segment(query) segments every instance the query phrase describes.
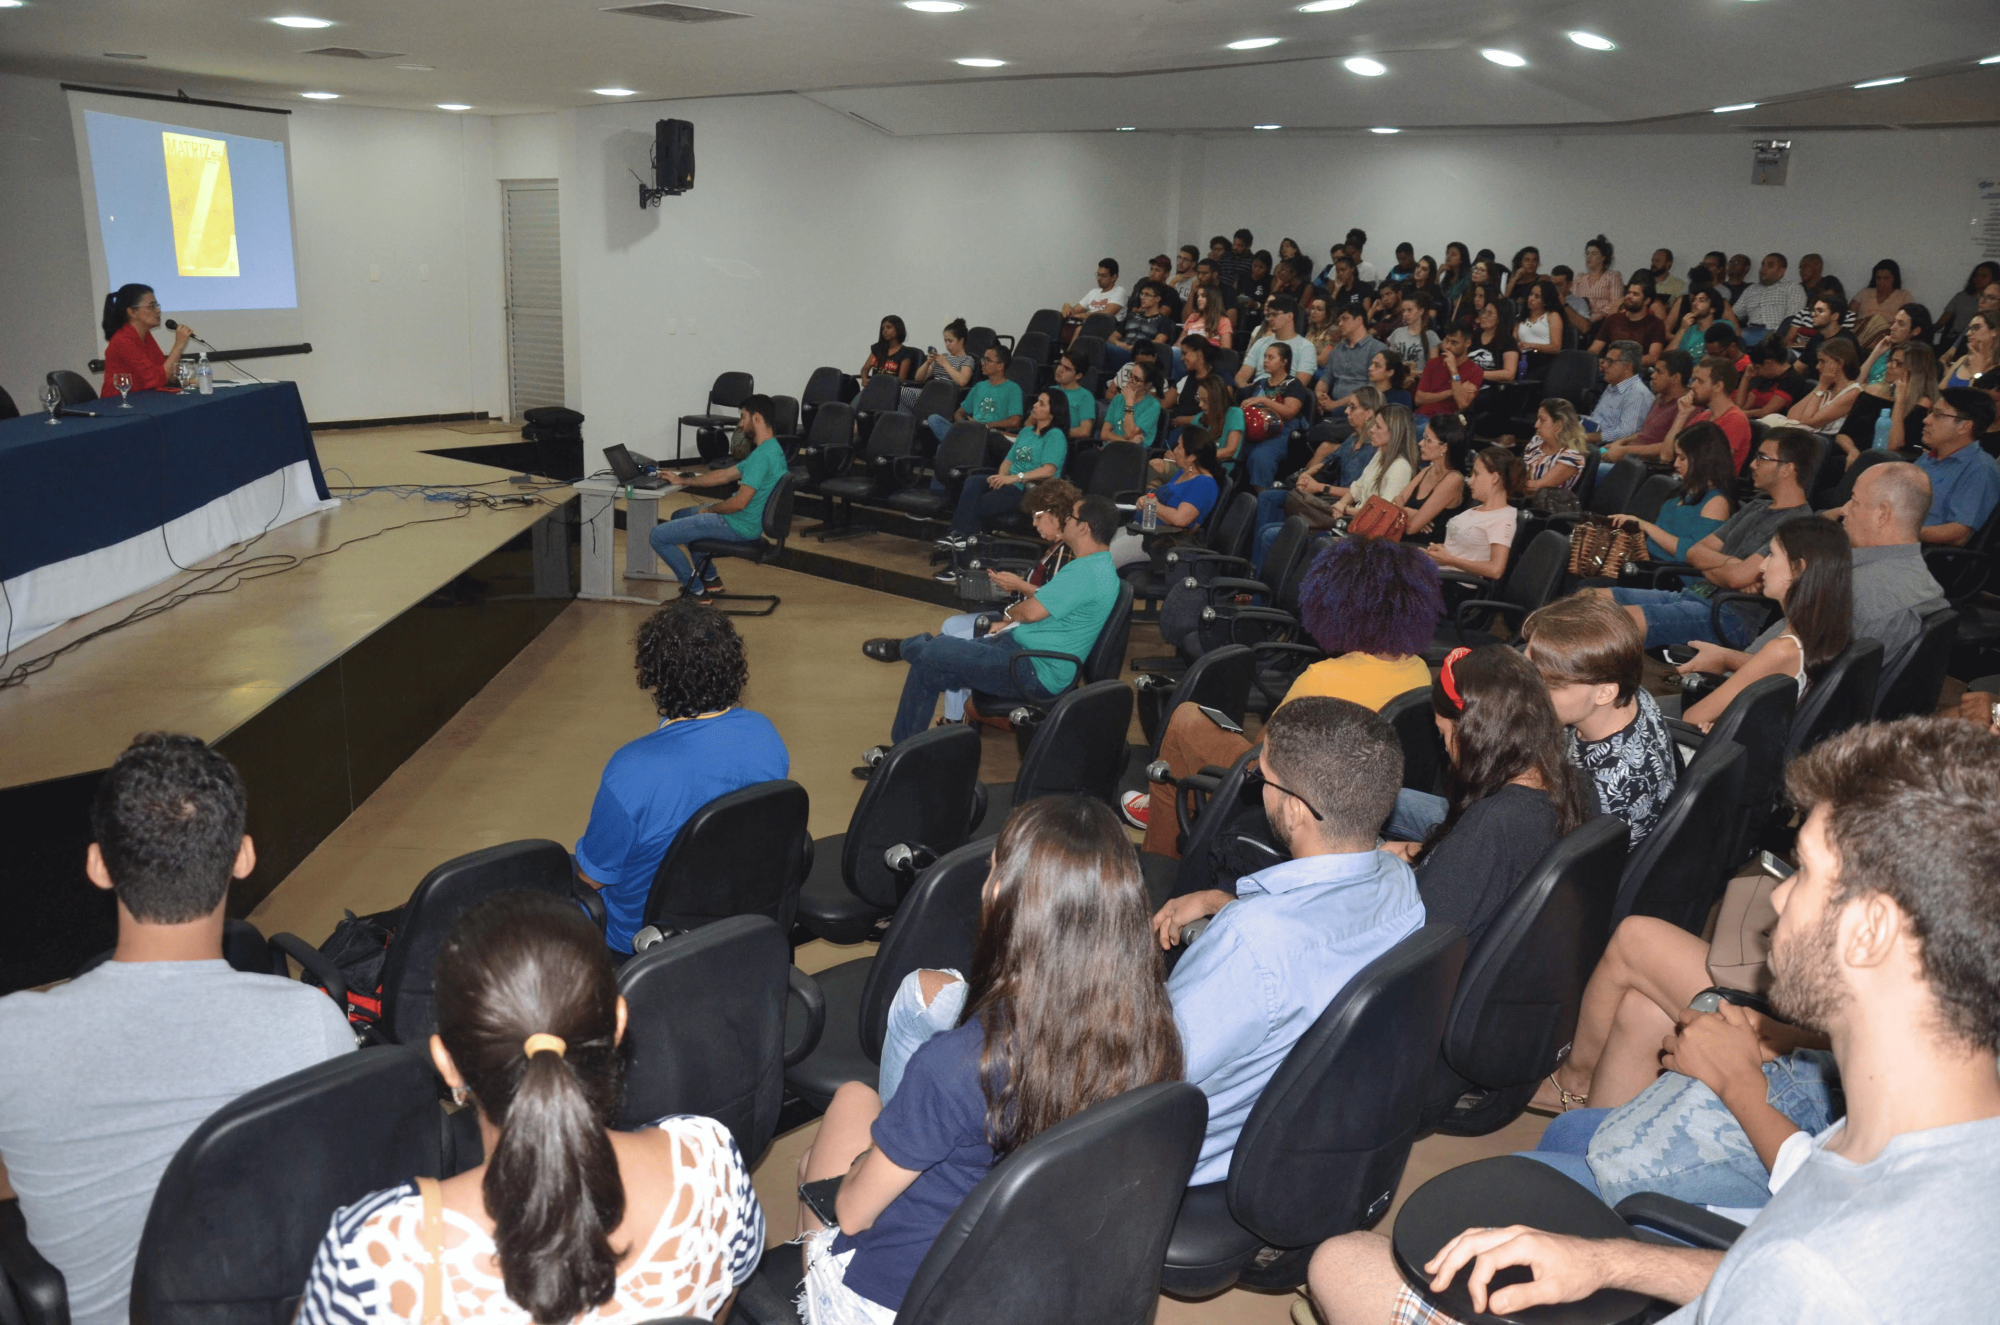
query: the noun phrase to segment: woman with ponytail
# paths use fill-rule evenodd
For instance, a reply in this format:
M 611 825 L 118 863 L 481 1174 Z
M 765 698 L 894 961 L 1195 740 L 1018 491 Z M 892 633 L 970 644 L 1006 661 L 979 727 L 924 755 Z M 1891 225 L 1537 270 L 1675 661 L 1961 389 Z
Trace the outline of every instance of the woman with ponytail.
M 471 1320 L 566 1325 L 587 1314 L 592 1325 L 621 1325 L 683 1315 L 719 1320 L 756 1264 L 764 1241 L 763 1218 L 742 1157 L 726 1129 L 709 1119 L 679 1115 L 628 1134 L 607 1129 L 622 1097 L 620 1046 L 627 1016 L 601 936 L 574 906 L 550 894 L 505 892 L 469 910 L 456 921 L 434 967 L 438 1032 L 430 1038 L 430 1055 L 457 1102 L 475 1107 L 487 1162 L 441 1182 L 423 1177 L 336 1211 L 301 1300 L 300 1322 Z
M 151 333 L 162 324 L 162 312 L 152 287 L 128 283 L 106 297 L 100 323 L 107 342 L 101 397 L 119 395 L 115 382 L 120 375 L 130 375 L 130 390 L 154 391 L 172 388 L 184 347 L 193 333 L 185 324 L 175 329 L 172 352 L 162 351 Z

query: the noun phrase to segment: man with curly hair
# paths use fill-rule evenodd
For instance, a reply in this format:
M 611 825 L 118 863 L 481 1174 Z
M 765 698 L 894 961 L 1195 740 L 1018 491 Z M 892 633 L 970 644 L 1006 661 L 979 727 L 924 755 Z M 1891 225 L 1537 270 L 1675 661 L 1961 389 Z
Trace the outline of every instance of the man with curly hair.
M 738 706 L 748 677 L 744 646 L 728 617 L 715 609 L 683 600 L 664 605 L 641 625 L 636 642 L 637 684 L 652 693 L 660 719 L 657 729 L 621 747 L 607 763 L 585 832 L 574 848 L 578 877 L 598 891 L 606 911 L 606 942 L 616 953 L 630 952 L 655 872 L 684 822 L 707 802 L 751 784 L 788 777 L 789 755 L 781 737 L 767 716 Z

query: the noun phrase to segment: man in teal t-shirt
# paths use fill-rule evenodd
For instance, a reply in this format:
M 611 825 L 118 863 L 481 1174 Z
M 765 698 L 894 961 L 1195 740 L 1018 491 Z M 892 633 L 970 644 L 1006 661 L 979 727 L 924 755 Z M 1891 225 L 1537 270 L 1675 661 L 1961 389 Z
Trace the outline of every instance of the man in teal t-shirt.
M 1086 444 L 1096 437 L 1096 400 L 1090 391 L 1081 384 L 1081 377 L 1075 363 L 1067 353 L 1058 358 L 1054 371 L 1055 385 L 1069 401 L 1070 419 L 1069 434 L 1073 441 Z
M 688 506 L 674 511 L 671 519 L 654 526 L 649 539 L 653 550 L 681 582 L 683 596 L 703 600 L 723 589 L 710 557 L 701 557 L 692 562 L 682 544 L 708 539 L 753 542 L 761 540 L 764 508 L 775 486 L 788 473 L 788 463 L 769 421 L 775 410 L 771 397 L 755 393 L 740 405 L 741 426 L 754 447 L 737 465 L 677 479 L 683 488 L 694 489 L 739 484 L 734 494 L 722 501 L 705 506 Z
M 990 429 L 1012 432 L 1021 426 L 1025 412 L 1020 386 L 1006 377 L 1011 355 L 1005 347 L 996 344 L 985 349 L 980 362 L 985 379 L 971 386 L 951 420 L 934 413 L 925 422 L 940 442 L 954 422 L 972 421 L 986 424 Z
M 925 731 L 943 691 L 966 688 L 1006 698 L 1048 698 L 1072 682 L 1075 665 L 1058 659 L 1030 658 L 1024 666 L 1016 661 L 1021 650 L 1046 650 L 1083 658 L 1089 654 L 1119 598 L 1119 582 L 1107 547 L 1121 520 L 1115 504 L 1107 497 L 1093 496 L 1082 499 L 1064 524 L 1062 536 L 1074 556 L 1048 583 L 1008 610 L 992 632 L 979 640 L 921 634 L 903 640 L 873 639 L 864 644 L 864 653 L 881 661 L 904 661 L 910 664 L 892 730 L 892 742 L 899 742 Z

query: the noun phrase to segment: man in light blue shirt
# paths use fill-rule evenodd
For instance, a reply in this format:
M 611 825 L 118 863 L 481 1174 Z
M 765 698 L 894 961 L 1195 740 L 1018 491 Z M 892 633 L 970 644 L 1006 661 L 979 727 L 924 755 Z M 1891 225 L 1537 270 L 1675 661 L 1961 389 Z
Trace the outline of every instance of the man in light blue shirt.
M 1641 431 L 1655 402 L 1653 391 L 1638 374 L 1643 349 L 1634 341 L 1618 341 L 1607 347 L 1602 360 L 1602 369 L 1606 385 L 1592 414 L 1581 421 L 1590 441 L 1608 443 L 1629 439 Z
M 1285 704 L 1268 720 L 1258 767 L 1263 779 L 1263 804 L 1275 838 L 1293 859 L 1237 880 L 1234 893 L 1208 890 L 1171 899 L 1155 917 L 1154 928 L 1164 948 L 1180 943 L 1185 927 L 1202 916 L 1215 916 L 1177 965 L 1168 986 L 1183 1040 L 1186 1079 L 1202 1089 L 1210 1101 L 1207 1129 L 1191 1185 L 1219 1182 L 1227 1176 L 1234 1145 L 1261 1092 L 1295 1044 L 1357 972 L 1424 924 L 1424 910 L 1410 866 L 1375 846 L 1401 781 L 1402 751 L 1392 728 L 1375 713 L 1346 700 L 1310 695 Z
M 1948 388 L 1926 418 L 1921 439 L 1923 453 L 1916 462 L 1932 482 L 1932 501 L 1919 538 L 1926 544 L 1966 545 L 1987 522 L 2000 502 L 2000 466 L 1977 443 L 1993 420 L 1993 405 L 1984 392 L 1970 388 Z

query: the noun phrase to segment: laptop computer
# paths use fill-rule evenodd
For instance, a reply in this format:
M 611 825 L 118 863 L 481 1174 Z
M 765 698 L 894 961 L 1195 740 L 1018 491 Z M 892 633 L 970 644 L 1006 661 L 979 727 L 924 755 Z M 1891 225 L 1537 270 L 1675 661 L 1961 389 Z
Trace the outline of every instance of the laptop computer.
M 603 453 L 610 465 L 617 482 L 630 488 L 652 490 L 673 487 L 666 479 L 644 473 L 626 447 L 622 445 L 614 445 L 603 449 Z

